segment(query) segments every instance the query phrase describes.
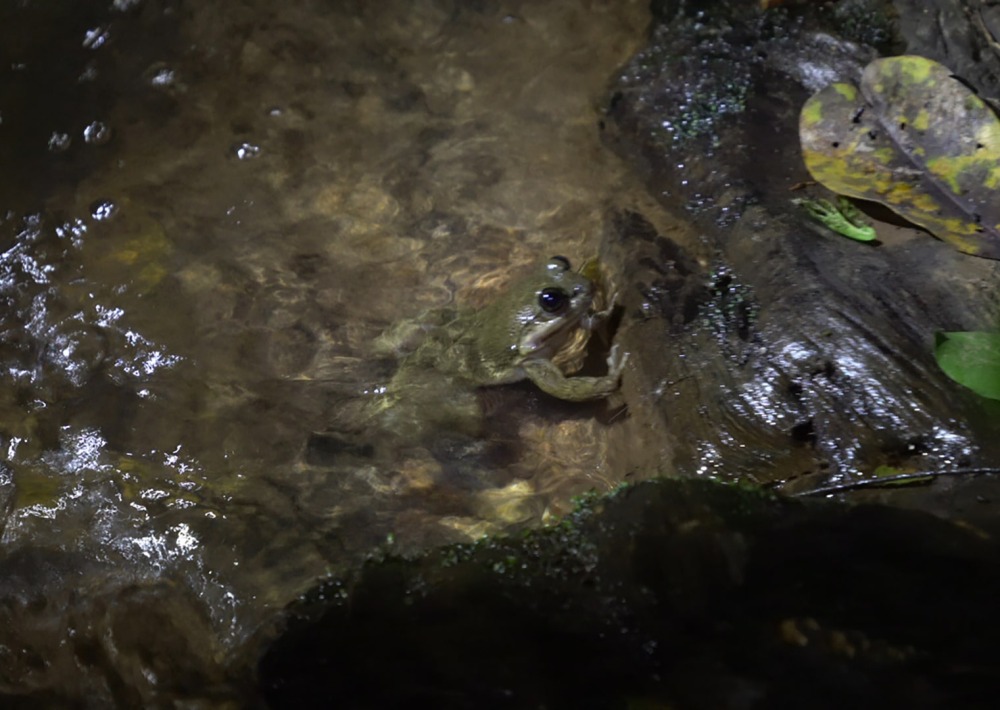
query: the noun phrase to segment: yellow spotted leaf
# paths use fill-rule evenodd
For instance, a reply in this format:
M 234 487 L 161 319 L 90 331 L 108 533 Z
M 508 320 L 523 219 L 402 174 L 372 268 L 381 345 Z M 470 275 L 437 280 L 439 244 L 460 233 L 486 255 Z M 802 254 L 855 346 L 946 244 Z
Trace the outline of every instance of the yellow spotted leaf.
M 835 193 L 882 203 L 911 222 L 921 226 L 964 253 L 1000 260 L 1000 121 L 992 110 L 942 64 L 920 56 L 899 56 L 874 60 L 865 69 L 859 86 L 843 82 L 830 85 L 806 101 L 800 116 L 800 136 L 805 163 L 813 178 Z

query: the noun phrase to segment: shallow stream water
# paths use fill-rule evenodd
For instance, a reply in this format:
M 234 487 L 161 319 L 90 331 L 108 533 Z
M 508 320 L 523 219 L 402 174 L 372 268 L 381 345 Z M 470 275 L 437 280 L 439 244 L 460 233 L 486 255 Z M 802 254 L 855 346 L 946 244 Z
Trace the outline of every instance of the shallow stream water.
M 608 78 L 642 41 L 648 17 L 643 1 L 317 2 L 107 0 L 103 3 L 18 2 L 0 9 L 0 160 L 0 295 L 3 311 L 0 396 L 0 563 L 8 639 L 0 642 L 1 689 L 12 692 L 49 687 L 148 700 L 115 687 L 158 687 L 156 663 L 129 658 L 123 618 L 94 599 L 133 599 L 136 618 L 169 627 L 171 610 L 144 616 L 144 589 L 182 589 L 182 625 L 194 617 L 212 640 L 205 659 L 223 657 L 314 579 L 381 549 L 409 550 L 543 522 L 568 509 L 573 495 L 612 488 L 621 476 L 607 467 L 600 407 L 559 404 L 524 385 L 484 394 L 482 405 L 494 424 L 480 440 L 400 452 L 395 460 L 339 452 L 323 434 L 347 405 L 383 387 L 394 364 L 372 357 L 371 341 L 390 324 L 435 306 L 483 303 L 521 269 L 557 253 L 579 262 L 595 252 L 604 210 L 632 188 L 622 166 L 599 143 L 597 126 Z

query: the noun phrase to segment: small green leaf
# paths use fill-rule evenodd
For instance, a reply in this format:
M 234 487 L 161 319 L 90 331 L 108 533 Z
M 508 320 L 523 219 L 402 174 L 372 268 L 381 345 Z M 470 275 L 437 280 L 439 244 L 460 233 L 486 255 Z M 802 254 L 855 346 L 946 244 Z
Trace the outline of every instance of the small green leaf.
M 984 397 L 1000 400 L 1000 332 L 944 332 L 936 334 L 935 357 L 940 367 L 949 377 Z
M 873 241 L 876 237 L 876 233 L 873 227 L 867 223 L 860 211 L 846 198 L 839 196 L 837 206 L 825 199 L 800 198 L 791 200 L 793 203 L 802 207 L 808 212 L 811 217 L 828 228 L 842 235 L 858 241 Z

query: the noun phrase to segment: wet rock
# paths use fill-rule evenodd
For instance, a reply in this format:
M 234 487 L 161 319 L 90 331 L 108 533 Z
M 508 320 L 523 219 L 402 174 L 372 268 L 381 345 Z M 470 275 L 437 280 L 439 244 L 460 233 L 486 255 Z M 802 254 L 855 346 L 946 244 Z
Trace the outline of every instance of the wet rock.
M 240 670 L 226 670 L 224 649 L 201 601 L 181 583 L 139 581 L 125 586 L 92 584 L 78 589 L 66 586 L 66 577 L 80 579 L 96 571 L 69 552 L 36 548 L 6 554 L 0 561 L 0 621 L 4 629 L 4 641 L 0 649 L 0 702 L 6 707 L 91 707 L 111 703 L 120 707 L 157 707 L 181 702 L 191 707 L 246 707 L 246 698 L 241 696 Z
M 665 707 L 987 707 L 999 689 L 993 607 L 1000 588 L 1000 550 L 992 539 L 921 513 L 876 506 L 850 507 L 819 501 L 804 503 L 708 482 L 677 480 L 643 483 L 575 513 L 567 523 L 525 537 L 444 548 L 417 559 L 389 559 L 369 565 L 351 579 L 327 580 L 294 606 L 287 629 L 265 652 L 258 670 L 263 693 L 271 707 L 403 707 Z
M 1000 37 L 1000 9 L 995 4 L 981 0 L 897 0 L 895 4 L 899 9 L 900 32 L 906 41 L 906 53 L 923 55 L 942 63 L 977 89 L 982 97 L 994 99 L 1000 95 L 1000 65 L 998 61 L 997 37 Z
M 665 470 L 776 483 L 799 479 L 787 488 L 801 490 L 824 482 L 852 480 L 883 464 L 920 470 L 990 462 L 997 453 L 993 425 L 976 397 L 946 378 L 931 356 L 935 331 L 993 329 L 998 305 L 997 262 L 965 256 L 927 234 L 879 213 L 881 242 L 872 248 L 814 228 L 792 204 L 793 190 L 810 180 L 799 153 L 798 114 L 805 99 L 824 84 L 853 79 L 878 50 L 899 52 L 929 31 L 916 4 L 904 3 L 898 21 L 886 3 L 806 3 L 764 12 L 752 3 L 660 2 L 650 41 L 616 76 L 604 124 L 606 140 L 637 167 L 662 205 L 693 222 L 690 235 L 664 234 L 635 215 L 613 217 L 605 242 L 606 257 L 625 278 L 623 339 L 638 365 L 630 396 L 673 444 Z M 670 290 L 689 280 L 680 303 Z M 996 55 L 983 58 L 983 64 L 996 68 Z M 878 41 L 878 48 L 858 43 L 858 38 Z

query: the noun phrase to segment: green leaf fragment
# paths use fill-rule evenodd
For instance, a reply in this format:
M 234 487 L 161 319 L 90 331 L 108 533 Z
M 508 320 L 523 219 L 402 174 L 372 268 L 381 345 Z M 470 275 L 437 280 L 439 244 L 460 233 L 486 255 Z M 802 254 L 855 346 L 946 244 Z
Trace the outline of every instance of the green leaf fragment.
M 825 199 L 799 198 L 791 201 L 804 208 L 812 218 L 837 233 L 858 241 L 873 241 L 876 237 L 875 230 L 858 209 L 848 200 L 842 196 L 838 198 L 837 206 Z
M 944 332 L 936 334 L 935 357 L 939 366 L 950 378 L 971 389 L 979 395 L 992 399 L 1000 399 L 1000 332 Z
M 913 472 L 908 470 L 886 465 L 879 465 L 873 472 L 873 476 L 878 479 L 891 479 L 882 481 L 881 485 L 886 486 L 905 486 L 925 484 L 934 480 L 934 476 L 930 475 L 920 476 L 910 476 Z M 895 478 L 898 480 L 890 480 Z
M 882 478 L 900 475 L 906 473 L 906 470 L 894 466 L 884 465 L 878 465 L 872 473 L 873 476 L 877 478 L 881 477 Z

